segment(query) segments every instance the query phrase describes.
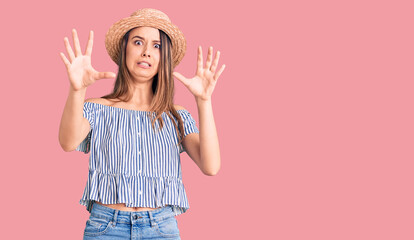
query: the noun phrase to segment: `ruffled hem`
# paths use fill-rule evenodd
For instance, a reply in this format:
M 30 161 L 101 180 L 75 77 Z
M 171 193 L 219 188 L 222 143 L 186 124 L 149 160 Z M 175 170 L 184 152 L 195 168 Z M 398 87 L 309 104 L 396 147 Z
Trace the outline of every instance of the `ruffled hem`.
M 125 203 L 127 207 L 147 207 L 156 208 L 168 205 L 172 205 L 176 216 L 185 212 L 189 209 L 189 205 L 182 180 L 178 177 L 173 176 L 163 177 L 151 177 L 138 175 L 132 176 L 102 173 L 95 170 L 90 170 L 89 172 L 88 179 L 80 204 L 85 206 L 90 213 L 93 201 L 98 201 L 104 204 L 108 204 Z

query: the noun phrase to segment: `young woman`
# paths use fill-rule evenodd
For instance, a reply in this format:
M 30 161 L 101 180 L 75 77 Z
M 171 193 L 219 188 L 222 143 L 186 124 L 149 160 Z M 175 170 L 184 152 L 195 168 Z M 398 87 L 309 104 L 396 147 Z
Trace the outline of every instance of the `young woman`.
M 217 70 L 220 52 L 216 53 L 213 60 L 213 48 L 209 48 L 206 63 L 203 64 L 202 48 L 198 47 L 198 55 L 196 75 L 190 79 L 173 71 L 184 56 L 186 48 L 186 42 L 182 33 L 162 11 L 147 8 L 136 11 L 132 15 L 117 22 L 107 32 L 105 42 L 106 48 L 111 58 L 119 67 L 117 75 L 111 72 L 98 72 L 91 66 L 91 57 L 93 42 L 93 34 L 91 30 L 85 54 L 82 54 L 76 30 L 73 30 L 74 52 L 67 38 L 64 38 L 68 59 L 62 52 L 60 55 L 67 69 L 70 85 L 69 94 L 60 123 L 59 140 L 62 147 L 66 152 L 75 150 L 90 153 L 89 162 L 89 174 L 80 204 L 85 205 L 90 213 L 84 232 L 84 239 L 180 239 L 176 216 L 185 212 L 189 207 L 182 179 L 180 153 L 185 151 L 205 175 L 213 176 L 220 170 L 220 149 L 213 114 L 211 96 L 217 81 L 225 66 Z M 189 112 L 181 106 L 173 104 L 174 90 L 173 75 L 182 82 L 195 97 L 198 109 L 200 131 Z M 85 99 L 86 89 L 99 79 L 116 77 L 113 92 L 100 98 Z

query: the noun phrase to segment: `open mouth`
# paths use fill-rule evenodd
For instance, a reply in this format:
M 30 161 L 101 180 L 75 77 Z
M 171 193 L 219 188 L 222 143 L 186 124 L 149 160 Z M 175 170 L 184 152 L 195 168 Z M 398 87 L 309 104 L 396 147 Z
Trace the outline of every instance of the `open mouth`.
M 138 62 L 138 65 L 144 68 L 150 68 L 151 66 L 152 65 L 146 62 Z

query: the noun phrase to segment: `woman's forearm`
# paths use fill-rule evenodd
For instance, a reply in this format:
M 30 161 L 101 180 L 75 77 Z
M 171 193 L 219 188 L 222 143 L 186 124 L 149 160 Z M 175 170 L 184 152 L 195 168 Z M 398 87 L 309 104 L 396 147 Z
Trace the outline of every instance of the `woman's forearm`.
M 202 168 L 211 175 L 215 175 L 219 171 L 221 164 L 219 144 L 218 135 L 216 129 L 213 113 L 211 99 L 205 100 L 196 99 L 198 109 L 199 123 L 200 150 L 200 159 Z
M 65 105 L 60 124 L 59 131 L 59 142 L 62 148 L 66 151 L 71 151 L 75 149 L 77 144 L 79 144 L 82 139 L 83 135 L 88 132 L 89 126 L 84 122 L 83 111 L 83 106 L 85 98 L 86 92 L 86 88 L 81 90 L 75 91 L 70 86 L 68 97 Z

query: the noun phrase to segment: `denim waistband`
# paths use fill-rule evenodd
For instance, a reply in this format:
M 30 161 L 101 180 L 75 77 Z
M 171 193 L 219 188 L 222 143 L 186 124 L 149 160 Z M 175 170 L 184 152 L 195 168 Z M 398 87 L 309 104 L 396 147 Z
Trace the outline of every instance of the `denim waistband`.
M 168 205 L 163 207 L 151 210 L 143 211 L 123 211 L 104 206 L 94 202 L 92 206 L 91 215 L 92 216 L 103 218 L 108 220 L 114 223 L 128 223 L 138 225 L 151 223 L 151 226 L 155 225 L 157 221 L 160 221 L 164 219 L 175 215 L 172 206 Z

